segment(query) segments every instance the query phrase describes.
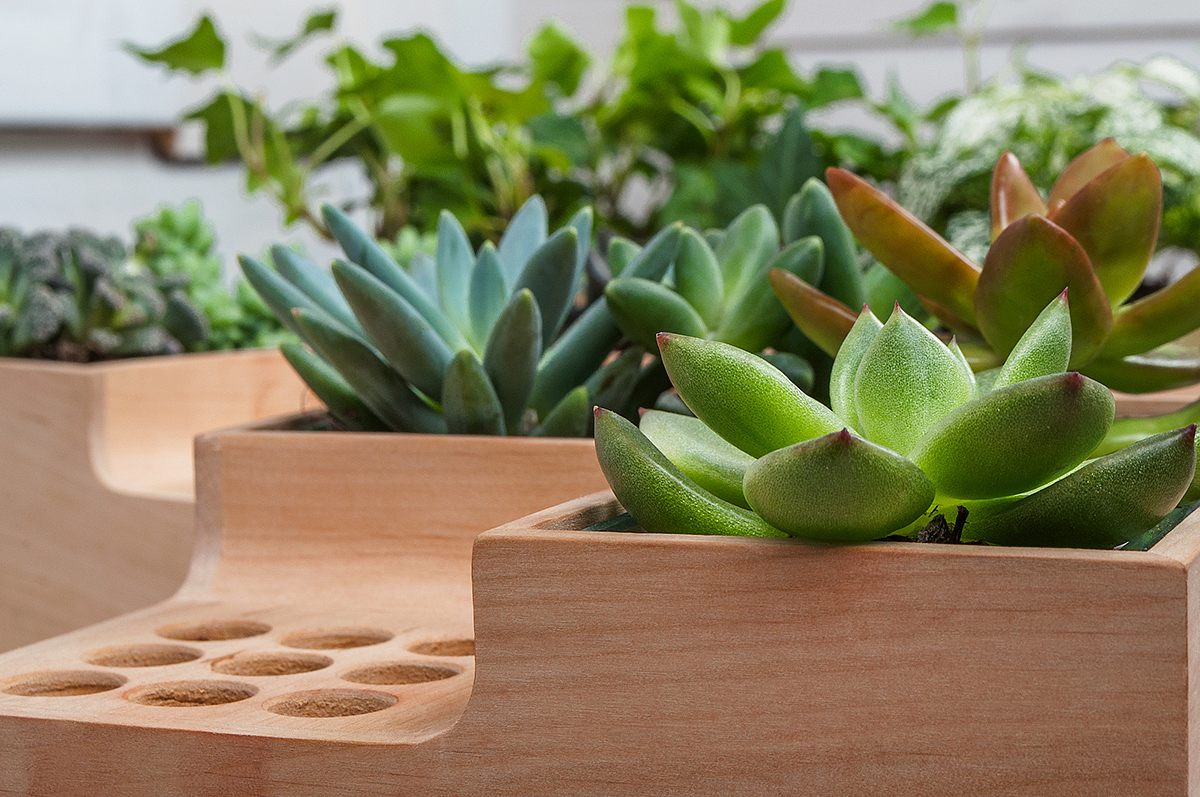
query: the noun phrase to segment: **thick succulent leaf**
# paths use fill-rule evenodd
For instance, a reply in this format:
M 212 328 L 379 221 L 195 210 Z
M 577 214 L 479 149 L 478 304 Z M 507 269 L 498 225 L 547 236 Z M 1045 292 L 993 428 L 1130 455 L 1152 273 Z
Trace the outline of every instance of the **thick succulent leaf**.
M 620 236 L 613 236 L 609 242 L 607 250 L 607 259 L 612 278 L 620 276 L 628 264 L 634 260 L 642 248 L 632 241 Z
M 531 256 L 546 240 L 548 233 L 548 215 L 544 200 L 537 194 L 526 201 L 512 218 L 500 240 L 498 252 L 501 269 L 507 284 L 514 284 Z
M 586 437 L 592 421 L 593 405 L 585 387 L 579 386 L 566 394 L 530 434 L 536 437 L 567 437 L 571 438 Z
M 1114 421 L 1103 441 L 1092 453 L 1091 457 L 1100 457 L 1124 448 L 1147 437 L 1169 431 L 1200 422 L 1200 399 L 1173 413 L 1153 417 L 1119 418 Z
M 305 340 L 311 341 L 318 354 L 333 366 L 369 409 L 391 429 L 398 432 L 445 433 L 446 426 L 440 415 L 411 390 L 407 382 L 367 346 L 349 334 L 340 326 L 317 314 L 298 308 L 293 314 Z
M 1072 328 L 1066 290 L 1045 308 L 1012 349 L 990 389 L 1004 387 L 1025 380 L 1065 372 L 1069 363 L 1072 341 Z
M 630 346 L 590 376 L 584 384 L 590 398 L 589 407 L 598 406 L 620 412 L 625 406 L 638 383 L 642 368 L 641 364 L 646 352 L 641 346 Z
M 1106 358 L 1117 358 L 1149 351 L 1184 336 L 1200 327 L 1200 268 L 1193 268 L 1177 281 L 1139 300 L 1115 309 L 1112 330 L 1098 356 Z
M 1081 244 L 1112 306 L 1120 306 L 1139 285 L 1157 243 L 1162 214 L 1162 179 L 1157 167 L 1147 155 L 1139 154 L 1123 161 L 1081 187 L 1051 218 Z
M 1061 173 L 1051 190 L 1047 202 L 1051 206 L 1060 202 L 1064 203 L 1085 185 L 1107 170 L 1128 159 L 1130 155 L 1111 138 L 1106 138 L 1074 158 Z
M 824 271 L 819 286 L 823 292 L 850 307 L 858 308 L 867 300 L 853 235 L 842 219 L 832 195 L 827 187 L 818 178 L 810 178 L 786 206 L 783 218 L 783 237 L 786 245 L 811 235 L 819 236 L 824 246 Z
M 1013 495 L 1029 491 L 1065 473 L 1083 461 L 1104 437 L 1114 418 L 1115 403 L 1111 392 L 1099 383 L 1073 372 L 1030 379 L 1007 387 L 995 389 L 945 416 L 913 449 L 909 458 L 934 480 L 939 496 L 961 499 L 982 499 Z
M 649 410 L 642 414 L 639 424 L 640 431 L 681 471 L 698 485 L 725 501 L 749 509 L 742 487 L 745 471 L 755 460 L 720 437 L 697 418 L 668 412 Z
M 304 256 L 287 247 L 276 245 L 271 247 L 271 257 L 279 274 L 299 289 L 330 315 L 349 329 L 362 335 L 366 334 L 339 289 L 330 272 L 320 267 Z
M 841 169 L 829 169 L 827 173 L 827 182 L 843 218 L 857 239 L 877 260 L 911 287 L 916 293 L 930 298 L 969 324 L 975 324 L 973 300 L 980 269 L 922 222 L 883 193 L 852 173 Z
M 812 364 L 805 358 L 792 352 L 780 351 L 764 352 L 759 356 L 778 369 L 794 384 L 807 394 L 812 395 L 815 381 L 815 370 Z
M 571 389 L 583 383 L 604 360 L 619 340 L 620 332 L 609 311 L 606 300 L 602 298 L 591 304 L 545 353 L 539 367 L 530 404 L 542 417 Z M 622 275 L 660 281 L 672 263 L 677 253 L 682 225 L 676 222 L 657 233 L 627 266 Z
M 724 290 L 721 271 L 715 254 L 701 236 L 690 228 L 683 231 L 680 239 L 679 250 L 675 260 L 674 275 L 676 290 L 692 307 L 704 322 L 706 329 L 716 329 L 722 321 L 724 306 Z
M 994 514 L 968 519 L 964 537 L 998 544 L 1049 547 L 1112 548 L 1125 543 L 1154 526 L 1174 508 L 1192 482 L 1196 466 L 1195 425 L 1153 436 L 1093 461 L 1060 480 Z
M 759 274 L 754 276 L 746 291 L 730 306 L 722 326 L 715 333 L 716 338 L 749 351 L 759 351 L 777 341 L 791 325 L 788 314 L 772 291 L 768 275 L 773 269 L 790 273 L 812 285 L 818 284 L 822 276 L 824 250 L 820 239 L 813 235 L 786 246 Z
M 802 333 L 828 355 L 836 356 L 846 336 L 855 323 L 855 314 L 850 308 L 791 273 L 774 269 L 768 272 L 769 281 L 776 296 L 785 310 Z
M 415 280 L 388 256 L 373 238 L 362 231 L 340 210 L 328 204 L 323 204 L 321 208 L 324 220 L 350 261 L 364 268 L 405 299 L 430 323 L 451 349 L 456 350 L 467 345 L 465 338 L 442 312 Z
M 934 485 L 918 467 L 891 450 L 861 439 L 845 429 L 769 453 L 749 466 L 744 479 L 744 492 L 753 510 L 768 523 L 793 536 L 832 541 L 870 541 L 909 525 L 928 509 L 934 498 Z
M 468 300 L 472 339 L 477 342 L 479 348 L 485 345 L 497 320 L 508 302 L 509 294 L 496 249 L 490 242 L 486 242 L 479 250 L 471 275 Z
M 775 257 L 779 249 L 779 229 L 769 210 L 764 205 L 755 205 L 744 211 L 730 223 L 720 244 L 715 251 L 722 271 L 725 295 L 728 302 L 737 302 L 766 263 Z
M 597 458 L 616 497 L 645 531 L 656 533 L 679 533 L 774 537 L 785 537 L 784 533 L 770 526 L 752 512 L 722 500 L 699 486 L 685 475 L 631 423 L 615 413 L 597 408 L 595 418 Z
M 423 251 L 416 251 L 412 256 L 407 266 L 408 273 L 417 284 L 428 299 L 435 304 L 438 300 L 437 273 L 436 262 L 433 256 Z
M 435 398 L 441 395 L 443 376 L 454 354 L 436 332 L 409 303 L 364 269 L 346 261 L 336 260 L 333 266 L 333 274 L 342 292 L 369 336 L 370 341 L 388 363 L 412 385 L 426 395 Z
M 543 348 L 549 347 L 555 333 L 557 321 L 565 313 L 575 293 L 578 232 L 575 228 L 567 226 L 558 231 L 533 253 L 514 285 L 514 291 L 529 289 L 537 302 L 543 320 L 542 333 Z
M 862 355 L 854 382 L 854 404 L 861 431 L 867 439 L 885 446 L 903 455 L 935 424 L 954 409 L 975 397 L 975 381 L 964 371 L 957 358 L 937 337 L 897 306 L 889 319 L 873 338 Z
M 369 407 L 358 397 L 353 388 L 337 371 L 319 356 L 298 342 L 285 342 L 280 345 L 281 352 L 304 382 L 324 404 L 328 410 L 347 430 L 368 432 L 387 431 L 389 427 L 371 411 Z
M 301 290 L 289 282 L 284 277 L 256 259 L 240 254 L 238 259 L 243 273 L 251 285 L 279 320 L 304 340 L 308 341 L 293 314 L 293 309 L 301 309 L 324 318 L 330 323 L 340 326 L 351 334 L 359 334 L 339 322 Z
M 994 370 L 998 373 L 999 368 L 1003 365 L 1005 358 L 993 350 L 983 340 L 968 336 L 961 338 L 955 336 L 956 344 L 967 361 L 971 369 L 975 372 L 977 377 L 982 372 Z
M 476 258 L 465 230 L 455 216 L 448 211 L 442 210 L 438 219 L 436 259 L 440 305 L 446 316 L 464 335 L 469 334 L 472 327 L 469 312 L 469 289 L 471 274 Z
M 479 359 L 469 350 L 462 350 L 455 355 L 446 373 L 442 395 L 442 406 L 447 432 L 453 434 L 502 435 L 506 433 L 503 410 L 498 397 Z
M 870 345 L 884 326 L 866 305 L 852 325 L 834 358 L 829 381 L 830 405 L 834 412 L 852 428 L 859 429 L 860 422 L 855 405 L 855 380 L 863 357 Z
M 660 332 L 669 332 L 704 338 L 708 330 L 703 320 L 685 299 L 661 283 L 633 277 L 623 277 L 612 280 L 604 290 L 609 310 L 624 334 L 631 340 L 641 346 L 651 349 L 656 347 L 655 336 Z
M 1066 288 L 1068 294 L 1073 334 L 1071 365 L 1077 367 L 1091 360 L 1100 350 L 1112 326 L 1112 312 L 1107 298 L 1083 248 L 1061 228 L 1042 216 L 1031 215 L 1013 223 L 998 237 L 989 250 L 974 299 L 980 332 L 995 350 L 1006 356 L 1046 306 Z
M 1147 393 L 1187 386 L 1200 381 L 1200 352 L 1191 347 L 1175 344 L 1167 344 L 1144 354 L 1128 356 L 1120 359 L 1098 358 L 1082 369 L 1085 374 L 1107 385 L 1110 389 L 1130 393 Z
M 1040 194 L 1015 156 L 1010 152 L 1005 152 L 997 162 L 992 177 L 990 199 L 991 229 L 991 239 L 994 241 L 1004 229 L 1017 220 L 1031 214 L 1046 216 L 1048 209 Z
M 661 356 L 672 382 L 690 409 L 716 433 L 751 456 L 759 457 L 771 451 L 841 429 L 845 424 L 827 408 L 801 391 L 782 373 L 761 358 L 728 344 L 663 333 L 658 339 Z
M 519 428 L 526 410 L 541 353 L 541 315 L 531 291 L 524 289 L 515 294 L 499 317 L 487 341 L 483 366 L 502 408 L 505 428 L 515 434 Z
M 969 379 L 978 387 L 973 370 L 965 354 L 959 345 L 956 337 L 952 337 L 947 346 L 948 350 L 952 353 L 958 362 L 960 367 Z

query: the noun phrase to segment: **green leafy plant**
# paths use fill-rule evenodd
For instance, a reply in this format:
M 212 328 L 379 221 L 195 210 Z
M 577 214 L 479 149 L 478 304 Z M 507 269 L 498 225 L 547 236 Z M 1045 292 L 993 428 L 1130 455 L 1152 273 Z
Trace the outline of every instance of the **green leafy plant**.
M 175 280 L 160 279 L 127 261 L 125 247 L 118 239 L 101 237 L 79 228 L 62 233 L 45 232 L 24 236 L 12 229 L 0 230 L 0 355 L 86 362 L 114 358 L 177 353 L 204 340 L 208 332 L 207 320 Z
M 232 293 L 225 286 L 222 259 L 214 250 L 216 240 L 212 226 L 204 217 L 199 202 L 191 201 L 180 207 L 163 206 L 155 213 L 135 222 L 134 260 L 155 277 L 160 284 L 169 284 L 183 292 L 205 317 L 209 332 L 203 338 L 190 341 L 187 346 L 188 351 L 200 351 L 273 347 L 294 337 L 286 332 L 270 310 L 242 278 L 238 280 Z
M 980 385 L 955 342 L 945 344 L 897 307 L 885 325 L 864 308 L 835 358 L 831 386 L 832 410 L 807 396 L 766 361 L 728 344 L 669 334 L 660 335 L 660 350 L 672 382 L 697 417 L 645 412 L 639 429 L 613 413 L 596 410 L 597 457 L 618 499 L 645 531 L 784 536 L 840 541 L 866 541 L 928 529 L 927 517 L 946 527 L 943 511 L 959 506 L 961 539 L 1003 544 L 1115 548 L 1159 523 L 1178 503 L 1195 475 L 1195 424 L 1152 436 L 1105 456 L 1088 460 L 1113 423 L 1114 397 L 1103 385 L 1068 369 L 1073 327 L 1065 292 L 1045 307 L 989 383 Z
M 349 260 L 335 260 L 332 275 L 290 249 L 272 248 L 276 271 L 249 257 L 240 258 L 245 275 L 271 308 L 307 345 L 285 345 L 283 353 L 337 419 L 349 429 L 577 437 L 588 433 L 592 402 L 621 407 L 637 387 L 641 366 L 641 350 L 602 365 L 619 336 L 602 303 L 594 304 L 568 325 L 590 246 L 592 213 L 583 209 L 566 225 L 549 236 L 546 206 L 537 196 L 524 205 L 497 244 L 473 249 L 461 224 L 447 211 L 440 215 L 435 258 L 418 251 L 404 270 L 339 210 L 326 204 L 321 211 Z M 633 272 L 660 279 L 672 260 L 679 234 L 674 228 L 650 243 L 628 267 Z

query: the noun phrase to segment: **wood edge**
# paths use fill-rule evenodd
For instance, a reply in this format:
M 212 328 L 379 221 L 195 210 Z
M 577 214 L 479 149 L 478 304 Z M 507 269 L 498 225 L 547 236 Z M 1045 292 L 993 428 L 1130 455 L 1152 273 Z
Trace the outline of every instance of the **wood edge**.
M 224 523 L 222 443 L 223 434 L 216 432 L 197 435 L 193 444 L 196 472 L 196 501 L 194 515 L 194 544 L 187 575 L 171 600 L 195 600 L 203 598 L 210 590 L 219 569 Z
M 1149 549 L 1148 553 L 1171 559 L 1180 563 L 1185 567 L 1190 568 L 1200 559 L 1200 510 L 1188 516 L 1173 529 L 1160 541 Z

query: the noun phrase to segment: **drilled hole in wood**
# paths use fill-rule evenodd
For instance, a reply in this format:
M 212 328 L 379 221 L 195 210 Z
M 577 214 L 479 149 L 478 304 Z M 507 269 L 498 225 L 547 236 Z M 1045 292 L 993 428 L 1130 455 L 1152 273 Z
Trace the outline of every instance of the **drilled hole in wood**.
M 79 671 L 47 671 L 25 674 L 0 683 L 0 690 L 7 694 L 32 697 L 64 697 L 94 694 L 115 689 L 125 684 L 127 679 L 114 673 L 81 670 Z
M 184 641 L 202 642 L 231 640 L 259 636 L 270 631 L 272 627 L 262 622 L 247 620 L 230 620 L 228 621 L 213 621 L 197 623 L 176 624 L 157 629 L 156 634 L 162 637 Z
M 201 657 L 202 651 L 184 646 L 149 644 L 110 647 L 89 652 L 82 657 L 85 662 L 100 666 L 122 668 L 165 666 L 192 661 Z
M 164 707 L 182 707 L 213 706 L 236 702 L 252 697 L 258 692 L 257 688 L 248 684 L 219 681 L 180 681 L 148 685 L 132 690 L 125 695 L 128 700 L 142 705 Z
M 326 718 L 352 716 L 380 711 L 396 704 L 397 698 L 391 695 L 372 691 L 328 689 L 311 691 L 284 696 L 266 704 L 267 710 L 280 715 L 298 717 Z
M 395 685 L 428 683 L 453 677 L 463 672 L 460 668 L 449 665 L 435 665 L 398 662 L 366 666 L 352 670 L 342 675 L 342 679 L 350 682 L 373 685 Z
M 475 643 L 473 639 L 452 639 L 450 640 L 437 640 L 418 643 L 409 647 L 410 651 L 420 655 L 454 657 L 475 656 Z
M 284 637 L 280 643 L 288 647 L 306 649 L 344 649 L 361 647 L 383 643 L 393 638 L 393 634 L 384 630 L 365 628 L 336 628 L 295 632 Z
M 215 661 L 212 665 L 212 670 L 220 674 L 242 676 L 279 676 L 306 673 L 322 669 L 332 664 L 332 659 L 323 655 L 274 651 L 259 651 L 255 652 L 242 652 Z

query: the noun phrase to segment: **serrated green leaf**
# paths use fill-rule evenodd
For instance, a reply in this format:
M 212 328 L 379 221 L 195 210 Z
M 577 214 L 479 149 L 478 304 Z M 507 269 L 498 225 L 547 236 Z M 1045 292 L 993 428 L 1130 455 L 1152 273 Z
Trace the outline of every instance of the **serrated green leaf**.
M 139 48 L 128 41 L 124 45 L 125 50 L 147 62 L 161 64 L 171 71 L 185 71 L 195 76 L 209 71 L 224 69 L 225 42 L 218 32 L 212 19 L 208 14 L 204 14 L 198 21 L 196 26 L 187 36 L 169 43 L 157 50 Z

